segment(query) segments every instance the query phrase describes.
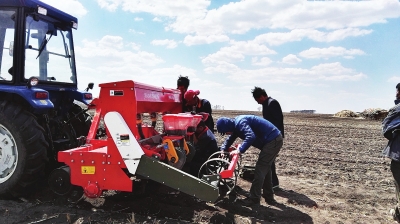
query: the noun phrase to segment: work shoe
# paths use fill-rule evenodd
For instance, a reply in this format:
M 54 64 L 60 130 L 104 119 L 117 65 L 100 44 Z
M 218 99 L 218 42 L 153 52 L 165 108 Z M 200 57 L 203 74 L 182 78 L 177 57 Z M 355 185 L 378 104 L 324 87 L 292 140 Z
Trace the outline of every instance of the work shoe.
M 246 198 L 244 199 L 237 200 L 240 201 L 238 202 L 247 207 L 259 206 L 260 204 L 260 203 L 259 199 Z
M 400 223 L 400 213 L 398 207 L 394 208 L 396 209 L 390 209 L 390 214 L 396 222 Z
M 238 186 L 235 187 L 235 192 L 240 195 L 247 197 L 250 197 L 250 192 L 249 192 Z
M 266 203 L 269 205 L 275 205 L 279 203 L 274 199 L 274 195 L 272 194 L 270 195 L 263 195 L 263 199 L 264 198 Z
M 279 185 L 275 185 L 274 187 L 273 185 L 273 191 L 276 192 L 282 191 L 282 190 Z

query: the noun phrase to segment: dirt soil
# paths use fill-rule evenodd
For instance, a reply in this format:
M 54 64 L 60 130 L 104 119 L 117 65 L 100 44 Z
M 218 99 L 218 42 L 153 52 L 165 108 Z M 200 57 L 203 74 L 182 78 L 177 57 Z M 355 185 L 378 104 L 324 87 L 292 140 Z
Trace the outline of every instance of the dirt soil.
M 151 223 L 394 223 L 387 212 L 395 203 L 394 185 L 389 167 L 390 160 L 382 157 L 381 152 L 387 141 L 381 136 L 381 121 L 349 118 L 336 118 L 331 115 L 311 114 L 298 114 L 284 113 L 285 133 L 284 145 L 276 161 L 276 165 L 282 191 L 276 192 L 275 198 L 279 204 L 275 206 L 268 206 L 262 199 L 260 208 L 246 208 L 235 202 L 235 196 L 225 197 L 213 204 L 200 201 L 190 196 L 163 186 L 154 189 L 150 195 L 115 192 L 110 191 L 97 201 L 100 206 L 95 206 L 85 200 L 74 203 L 69 203 L 66 197 L 57 196 L 45 187 L 34 196 L 10 200 L 0 200 L 0 223 Z M 242 165 L 253 165 L 257 159 L 258 149 L 250 148 L 242 157 Z M 257 112 L 230 111 L 214 111 L 214 120 L 221 116 L 233 117 L 240 114 L 261 114 Z M 250 188 L 251 182 L 240 178 L 237 185 L 246 190 Z M 218 136 L 219 143 L 225 140 Z

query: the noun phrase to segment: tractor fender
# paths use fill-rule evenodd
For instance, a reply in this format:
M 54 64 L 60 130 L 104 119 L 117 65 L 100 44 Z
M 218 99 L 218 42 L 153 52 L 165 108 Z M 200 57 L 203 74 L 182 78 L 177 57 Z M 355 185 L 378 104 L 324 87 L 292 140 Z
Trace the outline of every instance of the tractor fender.
M 25 100 L 33 109 L 35 111 L 46 111 L 50 109 L 54 108 L 54 104 L 50 101 L 48 96 L 49 94 L 47 91 L 39 88 L 33 88 L 33 87 L 29 89 L 27 87 L 23 86 L 0 86 L 0 93 L 6 93 L 15 94 L 19 96 Z M 36 93 L 40 93 L 38 92 L 46 92 L 47 94 L 47 98 L 38 99 L 35 97 Z

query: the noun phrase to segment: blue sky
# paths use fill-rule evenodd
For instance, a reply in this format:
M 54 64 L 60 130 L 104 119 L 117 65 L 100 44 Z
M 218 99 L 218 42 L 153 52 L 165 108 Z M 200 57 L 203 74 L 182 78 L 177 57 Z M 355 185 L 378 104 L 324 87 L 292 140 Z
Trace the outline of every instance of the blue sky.
M 95 82 L 94 95 L 99 93 L 98 83 L 131 80 L 162 87 L 176 88 L 176 81 L 179 75 L 189 76 L 191 83 L 189 89 L 200 90 L 200 98 L 208 99 L 213 106 L 220 105 L 225 109 L 254 111 L 260 107 L 252 97 L 251 90 L 255 85 L 264 88 L 268 94 L 279 101 L 284 112 L 295 110 L 314 110 L 318 113 L 335 113 L 344 109 L 360 112 L 368 108 L 379 108 L 388 109 L 393 106 L 396 84 L 400 82 L 400 0 L 357 1 L 251 0 L 234 1 L 218 0 L 176 0 L 172 1 L 152 0 L 42 0 L 78 18 L 79 28 L 74 32 L 79 88 L 84 89 L 88 82 Z

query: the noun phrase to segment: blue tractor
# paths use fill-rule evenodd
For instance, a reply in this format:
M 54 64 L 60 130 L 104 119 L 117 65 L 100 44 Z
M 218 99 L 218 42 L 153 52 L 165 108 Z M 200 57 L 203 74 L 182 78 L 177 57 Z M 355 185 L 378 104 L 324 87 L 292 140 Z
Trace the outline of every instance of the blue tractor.
M 38 0 L 0 0 L 0 46 L 4 47 L 0 53 L 0 197 L 10 196 L 15 197 L 31 194 L 39 182 L 44 181 L 48 172 L 57 165 L 57 152 L 84 144 L 84 136 L 87 136 L 91 123 L 91 118 L 84 106 L 90 104 L 93 95 L 87 91 L 93 87 L 93 83 L 89 83 L 88 88 L 84 91 L 78 91 L 72 30 L 77 28 L 77 18 L 76 18 Z

